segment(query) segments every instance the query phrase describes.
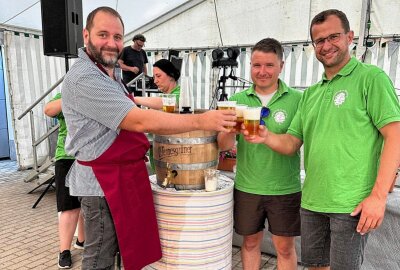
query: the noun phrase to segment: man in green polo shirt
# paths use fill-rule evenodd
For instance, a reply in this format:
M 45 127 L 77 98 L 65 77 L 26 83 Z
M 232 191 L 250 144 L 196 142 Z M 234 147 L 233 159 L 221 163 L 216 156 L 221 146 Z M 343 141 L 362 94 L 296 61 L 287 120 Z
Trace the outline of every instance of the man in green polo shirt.
M 268 219 L 268 229 L 272 234 L 272 240 L 277 253 L 278 265 L 279 269 L 297 269 L 297 258 L 295 250 L 295 236 L 300 235 L 300 204 L 301 196 L 300 173 L 300 156 L 298 151 L 292 156 L 286 156 L 275 152 L 264 145 L 246 142 L 242 136 L 231 133 L 219 133 L 218 138 L 218 143 L 221 150 L 231 149 L 235 144 L 237 138 L 237 168 L 234 195 L 234 227 L 236 232 L 243 236 L 241 254 L 244 269 L 259 269 L 261 258 L 260 246 L 262 241 L 265 219 Z M 277 133 L 285 133 L 296 111 L 302 93 L 289 87 L 278 78 L 283 68 L 283 48 L 277 40 L 271 38 L 267 38 L 258 42 L 252 50 L 251 61 L 251 74 L 253 85 L 248 89 L 234 95 L 230 99 L 240 104 L 244 104 L 250 107 L 268 107 L 270 115 L 262 118 L 266 126 Z
M 265 144 L 275 151 L 286 154 L 294 154 L 304 142 L 304 161 L 306 176 L 303 188 L 301 215 L 302 243 L 302 263 L 310 269 L 360 269 L 363 259 L 363 253 L 369 232 L 379 227 L 383 220 L 387 195 L 400 160 L 400 106 L 392 83 L 386 74 L 378 67 L 362 63 L 350 57 L 349 46 L 353 40 L 354 34 L 344 13 L 337 10 L 326 10 L 316 15 L 311 23 L 310 32 L 317 59 L 322 63 L 325 69 L 322 80 L 305 91 L 299 105 L 299 109 L 286 134 L 278 135 L 262 127 L 258 136 L 250 136 L 244 131 L 245 137 L 249 142 Z

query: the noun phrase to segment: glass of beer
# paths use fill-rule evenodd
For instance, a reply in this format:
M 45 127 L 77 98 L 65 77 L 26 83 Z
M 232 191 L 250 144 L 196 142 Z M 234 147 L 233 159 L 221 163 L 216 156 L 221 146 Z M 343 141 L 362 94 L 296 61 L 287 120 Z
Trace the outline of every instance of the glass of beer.
M 204 170 L 205 184 L 205 190 L 208 191 L 216 191 L 218 186 L 218 183 L 219 171 L 215 169 L 206 169 Z
M 258 131 L 260 123 L 260 116 L 262 107 L 247 107 L 243 112 L 244 120 L 244 124 L 246 129 L 249 133 L 250 137 L 258 134 Z
M 163 111 L 165 112 L 172 113 L 175 111 L 176 101 L 176 95 L 174 94 L 163 94 L 161 95 L 163 106 Z
M 220 110 L 235 110 L 236 105 L 236 101 L 218 101 L 217 104 L 217 109 Z M 229 126 L 225 126 L 226 129 L 232 130 L 234 127 Z
M 237 117 L 235 129 L 238 132 L 242 131 L 241 130 L 241 126 L 244 121 L 244 117 L 243 114 L 244 110 L 248 107 L 247 105 L 239 104 L 237 104 L 235 108 L 236 110 L 236 115 Z

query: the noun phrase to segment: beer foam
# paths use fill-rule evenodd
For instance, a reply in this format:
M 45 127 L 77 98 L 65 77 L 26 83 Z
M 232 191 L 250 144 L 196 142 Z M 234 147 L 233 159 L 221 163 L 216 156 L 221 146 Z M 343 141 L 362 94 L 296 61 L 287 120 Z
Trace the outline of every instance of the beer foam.
M 217 107 L 235 107 L 236 105 L 236 101 L 218 101 L 217 103 Z
M 243 111 L 248 107 L 245 105 L 236 105 L 236 116 L 239 117 L 243 117 Z
M 249 120 L 259 120 L 260 118 L 261 108 L 248 108 L 243 111 L 244 119 Z

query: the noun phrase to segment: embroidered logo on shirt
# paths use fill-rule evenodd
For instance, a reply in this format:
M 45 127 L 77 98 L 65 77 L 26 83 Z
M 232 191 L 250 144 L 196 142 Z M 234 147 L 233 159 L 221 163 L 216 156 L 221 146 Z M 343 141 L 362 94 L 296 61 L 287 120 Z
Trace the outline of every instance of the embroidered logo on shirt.
M 287 117 L 287 112 L 283 110 L 276 110 L 273 114 L 273 119 L 274 119 L 276 123 L 280 124 L 284 123 Z
M 337 92 L 333 98 L 333 102 L 335 106 L 339 107 L 340 106 L 345 102 L 348 95 L 347 91 L 345 90 L 341 90 Z

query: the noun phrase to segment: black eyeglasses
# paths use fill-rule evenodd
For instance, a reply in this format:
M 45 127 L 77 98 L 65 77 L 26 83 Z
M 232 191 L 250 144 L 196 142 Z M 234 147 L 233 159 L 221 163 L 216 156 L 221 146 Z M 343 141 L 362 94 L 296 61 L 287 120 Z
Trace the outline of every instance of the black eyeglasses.
M 137 42 L 135 42 L 138 47 L 144 47 L 144 43 L 140 44 L 136 41 Z
M 338 42 L 340 40 L 340 36 L 346 33 L 334 33 L 325 38 L 321 38 L 316 40 L 312 42 L 314 47 L 318 48 L 322 47 L 325 43 L 325 41 L 327 41 L 332 44 Z
M 264 122 L 263 118 L 269 116 L 270 112 L 270 109 L 266 107 L 262 107 L 261 109 L 260 118 L 260 125 L 265 125 L 265 120 Z

